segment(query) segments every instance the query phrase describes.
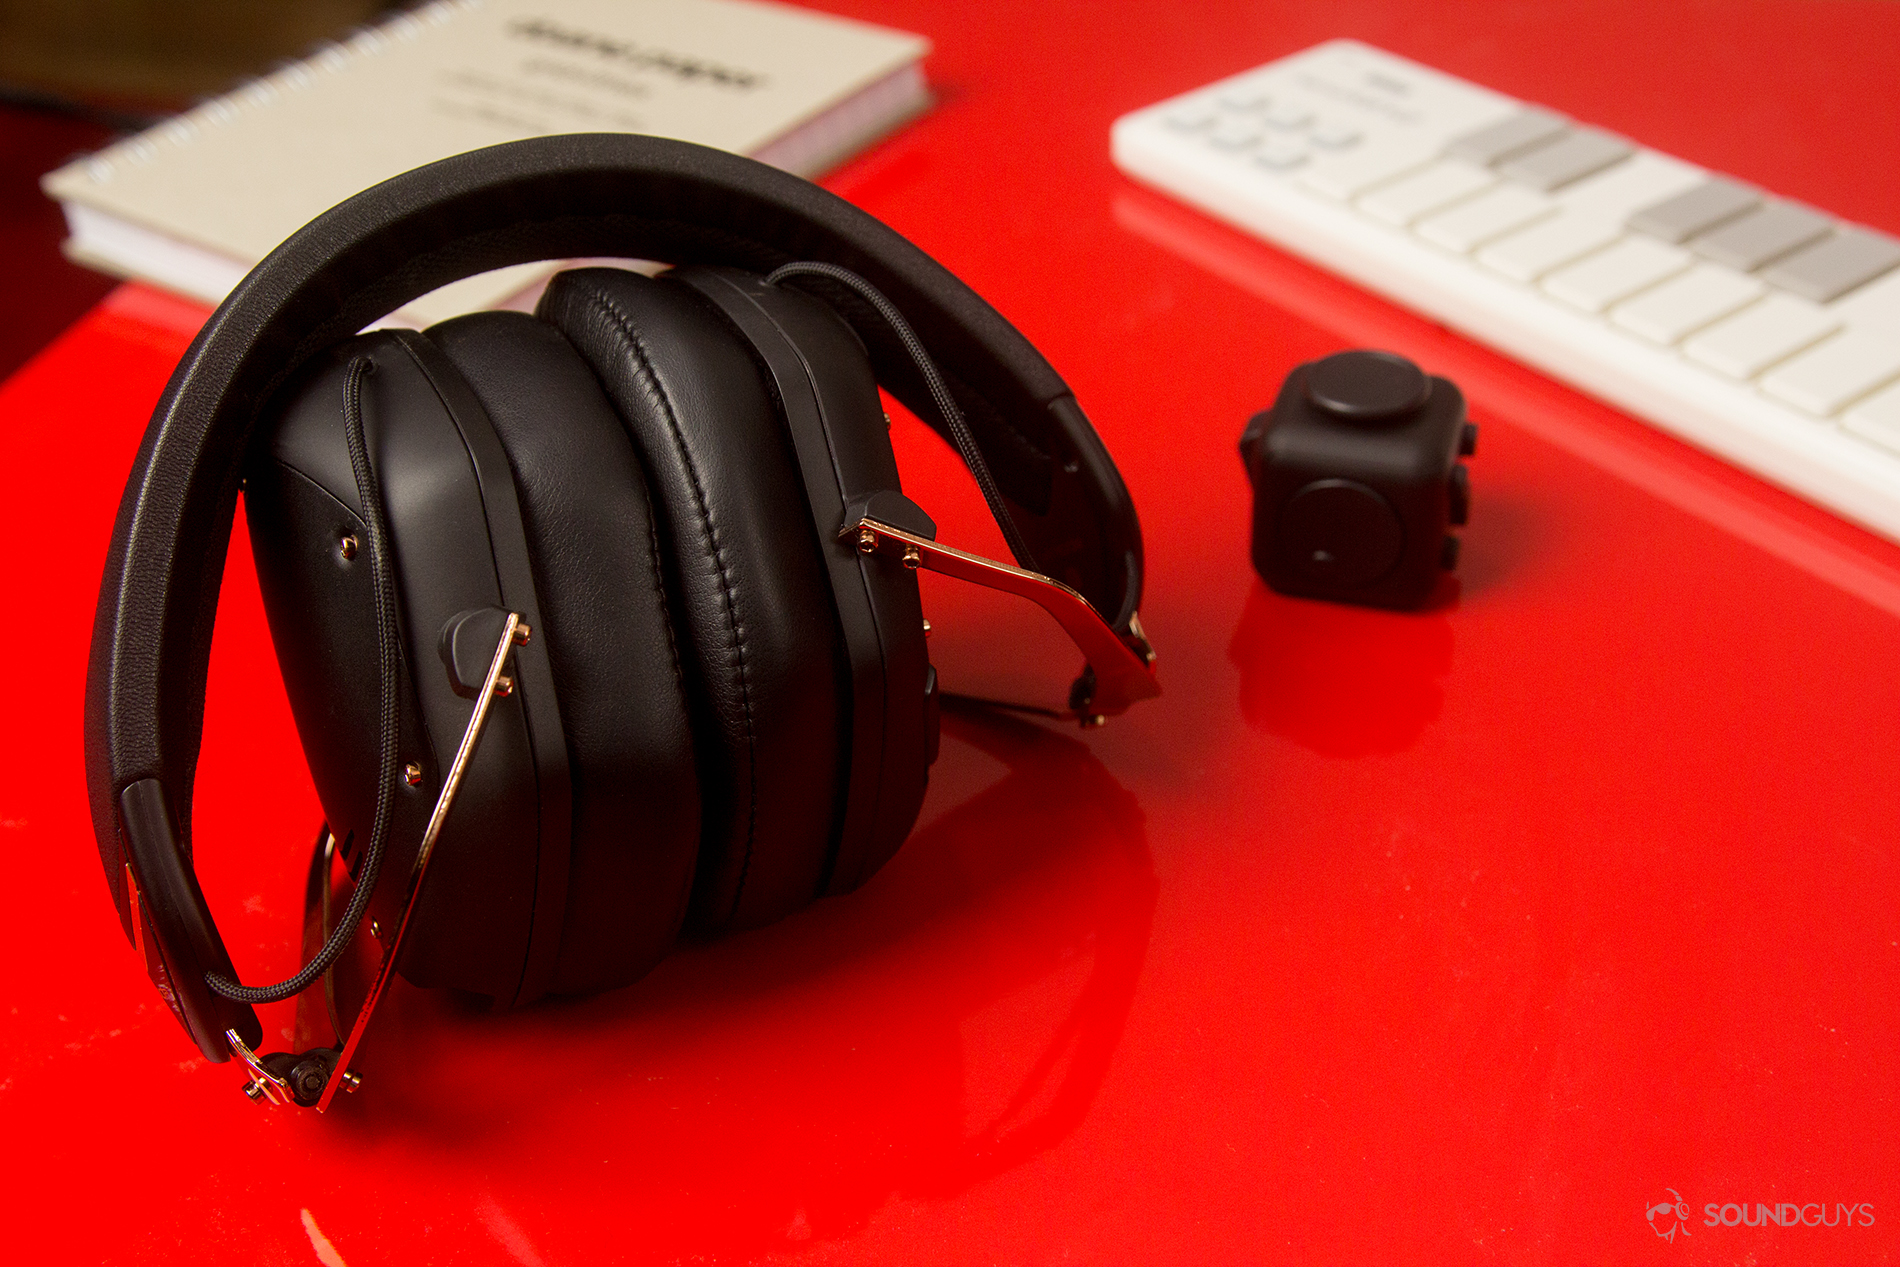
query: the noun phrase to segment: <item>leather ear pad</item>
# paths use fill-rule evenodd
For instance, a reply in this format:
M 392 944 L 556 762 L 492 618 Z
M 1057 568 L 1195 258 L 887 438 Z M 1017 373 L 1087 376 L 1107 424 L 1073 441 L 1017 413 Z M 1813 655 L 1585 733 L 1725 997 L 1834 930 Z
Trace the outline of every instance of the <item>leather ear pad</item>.
M 685 916 L 698 854 L 700 810 L 686 695 L 674 640 L 652 507 L 640 461 L 593 375 L 557 331 L 523 313 L 478 313 L 431 328 L 426 335 L 457 369 L 489 415 L 513 471 L 543 625 L 532 634 L 546 643 L 569 749 L 573 796 L 572 852 L 565 913 L 550 990 L 558 993 L 587 993 L 629 983 L 647 972 L 669 949 Z
M 692 919 L 705 931 L 767 923 L 813 900 L 829 869 L 842 801 L 849 690 L 843 638 L 792 446 L 751 351 L 704 300 L 681 284 L 618 270 L 588 268 L 557 275 L 538 309 L 593 368 L 644 461 L 669 562 L 699 762 L 703 807 L 702 857 Z

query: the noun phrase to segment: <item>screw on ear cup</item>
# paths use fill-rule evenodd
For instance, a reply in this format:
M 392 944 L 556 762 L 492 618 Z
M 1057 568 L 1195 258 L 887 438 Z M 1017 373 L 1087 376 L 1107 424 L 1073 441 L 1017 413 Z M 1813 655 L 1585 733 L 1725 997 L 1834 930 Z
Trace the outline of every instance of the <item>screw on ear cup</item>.
M 700 802 L 686 695 L 665 590 L 653 512 L 640 459 L 591 371 L 555 329 L 522 313 L 480 313 L 432 327 L 427 333 L 480 401 L 509 456 L 544 622 L 533 636 L 544 639 L 560 697 L 574 796 L 572 856 L 559 947 L 547 987 L 557 993 L 585 993 L 625 984 L 646 973 L 670 947 L 685 916 L 699 850 Z
M 680 285 L 612 269 L 587 269 L 557 275 L 540 304 L 539 314 L 563 334 L 595 372 L 642 457 L 655 502 L 695 734 L 703 809 L 702 850 L 693 921 L 706 930 L 767 923 L 813 900 L 830 866 L 849 740 L 844 643 L 796 461 L 768 388 L 748 348 L 703 301 Z

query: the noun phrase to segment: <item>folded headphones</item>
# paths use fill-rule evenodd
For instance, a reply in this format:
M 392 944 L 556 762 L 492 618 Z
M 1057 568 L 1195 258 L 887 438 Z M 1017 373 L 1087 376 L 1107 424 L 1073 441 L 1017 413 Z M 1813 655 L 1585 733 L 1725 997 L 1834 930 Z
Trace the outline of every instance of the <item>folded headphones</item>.
M 244 1059 L 254 1094 L 327 1105 L 361 1032 L 314 1063 L 254 1054 L 262 1033 L 252 1004 L 293 995 L 322 975 L 361 919 L 406 980 L 485 994 L 503 1006 L 621 986 L 647 972 L 685 926 L 709 932 L 759 924 L 868 879 L 911 831 L 935 754 L 937 692 L 913 568 L 932 567 L 1043 601 L 1088 655 L 1066 713 L 1090 723 L 1157 689 L 1137 616 L 1143 563 L 1137 517 L 1119 473 L 1065 385 L 1025 338 L 956 278 L 887 226 L 813 185 L 755 161 L 676 141 L 616 134 L 545 137 L 467 153 L 397 177 L 343 203 L 293 235 L 239 285 L 194 340 L 155 410 L 120 505 L 102 585 L 86 689 L 86 758 L 94 828 L 113 899 L 160 992 L 209 1060 Z M 273 639 L 326 822 L 312 884 L 335 856 L 356 882 L 331 944 L 283 987 L 242 988 L 191 869 L 189 824 L 213 618 L 240 488 Z M 957 445 L 1017 556 L 1017 568 L 939 546 L 930 518 L 901 492 L 879 385 Z M 670 262 L 661 276 L 594 267 L 557 274 L 533 315 L 487 311 L 417 331 L 356 332 L 415 297 L 462 277 L 511 264 L 580 256 Z M 385 852 L 408 886 L 377 880 Z

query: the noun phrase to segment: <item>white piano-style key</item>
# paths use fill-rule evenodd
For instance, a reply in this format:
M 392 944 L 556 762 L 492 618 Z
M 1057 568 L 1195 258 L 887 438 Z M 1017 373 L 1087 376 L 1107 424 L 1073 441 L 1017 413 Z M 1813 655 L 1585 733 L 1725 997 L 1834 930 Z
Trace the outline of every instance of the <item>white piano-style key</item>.
M 1839 321 L 1818 305 L 1784 294 L 1771 295 L 1689 338 L 1683 345 L 1684 356 L 1734 379 L 1747 380 L 1839 329 Z
M 1900 342 L 1900 270 L 1888 274 L 1849 293 L 1829 305 L 1845 324 L 1853 328 L 1882 333 Z
M 1458 253 L 1467 253 L 1489 241 L 1554 213 L 1557 205 L 1547 196 L 1516 185 L 1503 185 L 1420 221 L 1415 228 L 1419 236 L 1432 243 Z
M 1497 177 L 1484 168 L 1455 159 L 1445 159 L 1412 174 L 1376 187 L 1358 199 L 1360 209 L 1378 219 L 1401 226 L 1496 184 Z
M 1862 331 L 1847 330 L 1779 366 L 1760 380 L 1763 392 L 1816 417 L 1829 417 L 1845 406 L 1900 375 L 1900 341 Z
M 1900 454 L 1900 382 L 1875 393 L 1848 410 L 1842 420 L 1842 426 L 1850 432 L 1875 442 Z
M 1379 184 L 1421 167 L 1435 159 L 1435 149 L 1418 138 L 1410 136 L 1381 143 L 1370 141 L 1339 155 L 1331 155 L 1314 163 L 1298 178 L 1300 186 L 1336 200 L 1346 201 Z
M 1611 322 L 1657 344 L 1669 345 L 1758 299 L 1765 291 L 1764 285 L 1754 278 L 1705 262 L 1611 309 Z
M 1557 201 L 1567 210 L 1621 223 L 1638 210 L 1675 195 L 1703 181 L 1706 176 L 1701 169 L 1678 159 L 1648 151 L 1639 151 L 1624 162 L 1565 187 L 1556 194 Z
M 1617 243 L 1544 276 L 1541 288 L 1552 296 L 1586 312 L 1599 314 L 1614 304 L 1687 269 L 1694 259 L 1687 251 L 1647 237 L 1626 237 Z
M 1558 267 L 1615 242 L 1623 235 L 1616 225 L 1591 216 L 1562 212 L 1552 217 L 1492 242 L 1478 252 L 1477 259 L 1483 265 L 1516 281 L 1531 282 Z

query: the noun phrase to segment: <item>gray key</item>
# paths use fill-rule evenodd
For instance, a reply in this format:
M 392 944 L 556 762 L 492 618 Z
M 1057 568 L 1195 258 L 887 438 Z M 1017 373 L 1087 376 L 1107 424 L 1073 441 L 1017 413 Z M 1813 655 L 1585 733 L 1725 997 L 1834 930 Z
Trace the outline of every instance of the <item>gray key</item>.
M 1750 272 L 1826 234 L 1832 227 L 1831 221 L 1817 213 L 1790 203 L 1770 203 L 1742 215 L 1691 241 L 1689 245 L 1693 251 L 1712 262 L 1745 272 Z
M 1679 244 L 1757 206 L 1761 197 L 1752 189 L 1724 179 L 1712 179 L 1703 184 L 1632 214 L 1627 222 L 1630 228 L 1673 244 Z
M 1630 145 L 1608 134 L 1592 130 L 1576 129 L 1553 141 L 1519 153 L 1497 164 L 1497 171 L 1505 178 L 1543 192 L 1550 192 L 1621 161 L 1634 152 Z
M 1453 139 L 1444 150 L 1446 156 L 1488 166 L 1534 144 L 1552 139 L 1567 128 L 1567 121 L 1561 116 L 1538 109 L 1527 109 L 1500 122 Z
M 1818 303 L 1827 303 L 1900 265 L 1900 242 L 1865 229 L 1845 227 L 1825 239 L 1805 247 L 1769 266 L 1761 275 L 1766 282 Z

